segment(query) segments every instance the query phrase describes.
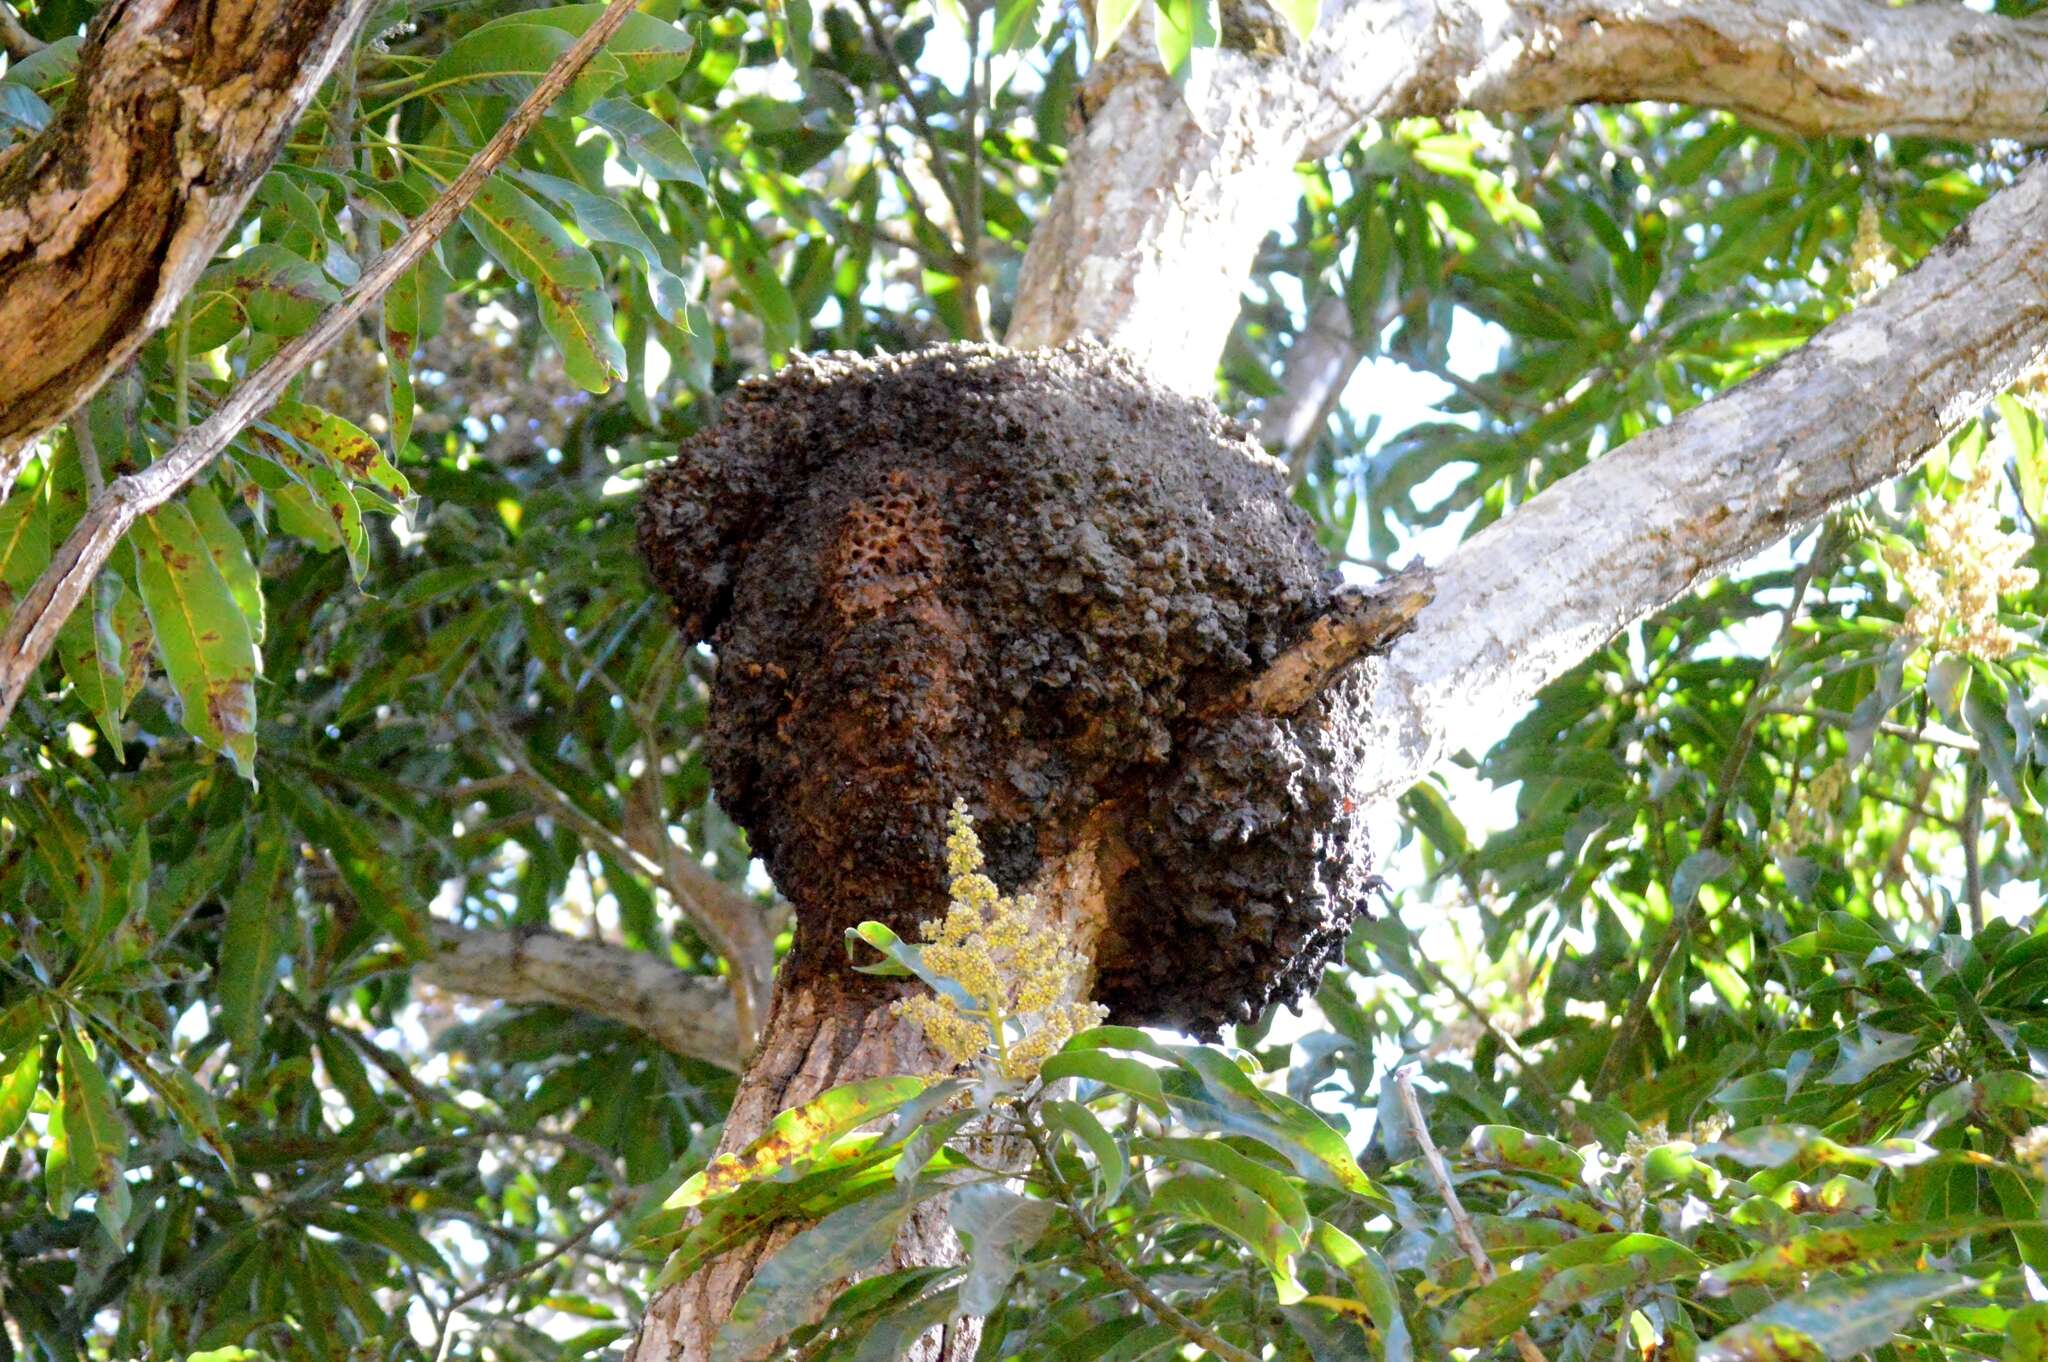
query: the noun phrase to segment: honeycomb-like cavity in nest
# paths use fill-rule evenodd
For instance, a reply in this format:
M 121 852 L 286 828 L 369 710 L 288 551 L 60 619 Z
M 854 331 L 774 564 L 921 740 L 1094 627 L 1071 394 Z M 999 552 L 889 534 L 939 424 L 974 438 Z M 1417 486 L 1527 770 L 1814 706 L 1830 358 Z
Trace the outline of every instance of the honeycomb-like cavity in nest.
M 955 345 L 898 357 L 806 356 L 737 389 L 719 419 L 648 480 L 641 513 L 641 550 L 688 637 L 712 640 L 720 659 L 708 723 L 708 757 L 718 793 L 799 913 L 794 970 L 841 969 L 843 929 L 872 917 L 907 935 L 944 908 L 944 814 L 956 796 L 969 802 L 998 882 L 1015 889 L 1073 847 L 1090 812 L 1107 803 L 1117 852 L 1095 994 L 1118 1020 L 1208 1032 L 1310 990 L 1361 906 L 1371 871 L 1362 813 L 1350 798 L 1356 697 L 1335 691 L 1285 720 L 1254 714 L 1195 721 L 1298 637 L 1336 583 L 1275 462 L 1209 403 L 1160 388 L 1117 352 L 1082 342 L 1041 353 Z

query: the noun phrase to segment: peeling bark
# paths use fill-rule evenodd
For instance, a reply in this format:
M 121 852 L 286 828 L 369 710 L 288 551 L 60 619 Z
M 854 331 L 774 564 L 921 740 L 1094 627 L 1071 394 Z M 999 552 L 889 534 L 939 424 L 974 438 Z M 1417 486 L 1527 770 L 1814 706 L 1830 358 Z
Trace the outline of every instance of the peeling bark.
M 672 1053 L 735 1071 L 741 1068 L 747 1049 L 739 1029 L 731 990 L 718 978 L 685 973 L 651 954 L 608 943 L 578 939 L 551 932 L 465 930 L 446 925 L 435 932 L 437 953 L 414 966 L 416 980 L 448 991 L 508 1003 L 550 1004 L 599 1016 L 642 1032 Z
M 100 12 L 84 45 L 74 85 L 50 127 L 22 148 L 0 155 L 0 501 L 5 499 L 34 439 L 81 404 L 167 322 L 241 212 L 244 203 L 369 11 L 369 0 L 118 0 Z

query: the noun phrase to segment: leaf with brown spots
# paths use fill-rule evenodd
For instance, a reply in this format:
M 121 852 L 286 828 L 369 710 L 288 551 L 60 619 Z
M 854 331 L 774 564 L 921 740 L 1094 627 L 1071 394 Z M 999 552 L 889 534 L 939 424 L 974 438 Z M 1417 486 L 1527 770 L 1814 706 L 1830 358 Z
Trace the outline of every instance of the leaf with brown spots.
M 1850 1264 L 1866 1264 L 1887 1254 L 1909 1251 L 1982 1233 L 1987 1234 L 2035 1223 L 1978 1216 L 1962 1216 L 1930 1221 L 1884 1222 L 1808 1231 L 1732 1264 L 1714 1270 L 1700 1281 L 1703 1295 L 1719 1296 L 1737 1286 L 1796 1280 L 1829 1267 Z
M 610 301 L 604 290 L 604 275 L 591 251 L 573 241 L 563 226 L 502 174 L 487 183 L 463 218 L 475 237 L 500 264 L 534 290 L 543 324 L 562 353 L 566 373 L 585 390 L 602 393 L 626 373 L 624 349 L 615 332 Z
M 255 680 L 260 664 L 246 616 L 214 562 L 189 511 L 175 503 L 138 520 L 129 538 L 135 552 L 138 585 L 156 635 L 159 655 L 182 702 L 182 726 L 205 745 L 228 755 L 243 778 L 254 781 L 255 729 Z
M 413 492 L 405 476 L 395 467 L 373 437 L 340 416 L 313 406 L 291 401 L 280 401 L 271 411 L 269 420 L 304 446 L 318 452 L 340 474 L 357 483 L 369 485 L 389 502 L 391 510 L 404 510 L 413 499 Z
M 1815 1362 L 1843 1359 L 1883 1346 L 1922 1313 L 1926 1303 L 1973 1285 L 1968 1278 L 1953 1273 L 1919 1273 L 1865 1278 L 1851 1283 L 1831 1285 L 1778 1302 L 1708 1342 L 1699 1353 L 1700 1362 Z
M 776 1117 L 763 1134 L 741 1152 L 719 1155 L 709 1166 L 686 1181 L 664 1204 L 671 1208 L 693 1206 L 822 1154 L 843 1135 L 867 1122 L 889 1114 L 922 1092 L 933 1080 L 914 1076 L 877 1077 L 835 1088 Z
M 245 459 L 244 467 L 275 508 L 281 528 L 323 549 L 344 548 L 357 581 L 362 579 L 366 565 L 367 538 L 360 507 L 348 485 L 321 459 L 264 419 L 251 427 L 247 436 L 266 457 Z

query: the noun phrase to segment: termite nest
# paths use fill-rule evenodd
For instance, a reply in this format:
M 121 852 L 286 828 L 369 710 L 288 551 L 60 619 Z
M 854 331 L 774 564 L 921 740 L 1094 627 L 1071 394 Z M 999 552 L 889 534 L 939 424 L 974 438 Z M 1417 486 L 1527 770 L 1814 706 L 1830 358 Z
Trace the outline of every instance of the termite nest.
M 1118 351 L 1081 342 L 1036 353 L 957 344 L 900 356 L 808 355 L 735 390 L 717 420 L 648 478 L 640 512 L 641 551 L 689 641 L 710 641 L 718 656 L 705 742 L 717 793 L 798 912 L 794 972 L 843 971 L 843 930 L 871 917 L 907 936 L 944 909 L 945 814 L 956 797 L 968 801 L 998 884 L 1020 889 L 1085 836 L 1100 839 L 1108 914 L 1093 992 L 1118 1022 L 1167 1025 L 1205 1035 L 1310 992 L 1362 906 L 1372 874 L 1363 811 L 1352 796 L 1364 667 L 1288 718 L 1231 708 L 1230 697 L 1325 609 L 1337 581 L 1273 459 L 1210 403 L 1163 389 Z

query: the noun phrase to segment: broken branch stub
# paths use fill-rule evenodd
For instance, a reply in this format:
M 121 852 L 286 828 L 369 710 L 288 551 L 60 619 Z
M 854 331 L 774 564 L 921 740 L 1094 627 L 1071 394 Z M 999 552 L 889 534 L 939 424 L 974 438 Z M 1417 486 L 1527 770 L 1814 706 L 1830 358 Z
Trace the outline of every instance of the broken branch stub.
M 641 507 L 640 546 L 685 633 L 719 651 L 707 736 L 716 789 L 799 914 L 791 972 L 799 979 L 843 971 L 843 930 L 873 918 L 908 936 L 945 905 L 945 810 L 960 797 L 973 812 L 998 883 L 1022 885 L 1096 838 L 1106 909 L 1092 993 L 1118 1020 L 1208 1033 L 1310 991 L 1365 902 L 1372 862 L 1352 777 L 1361 755 L 1355 725 L 1376 669 L 1342 663 L 1420 608 L 1412 578 L 1377 611 L 1344 601 L 1306 517 L 1287 499 L 1284 470 L 1213 406 L 1151 382 L 1126 355 L 1084 341 L 1037 353 L 961 344 L 898 357 L 810 356 L 739 388 L 719 420 L 649 479 Z M 1284 658 L 1286 704 L 1262 693 L 1259 680 Z M 1356 647 L 1327 647 L 1332 612 Z

